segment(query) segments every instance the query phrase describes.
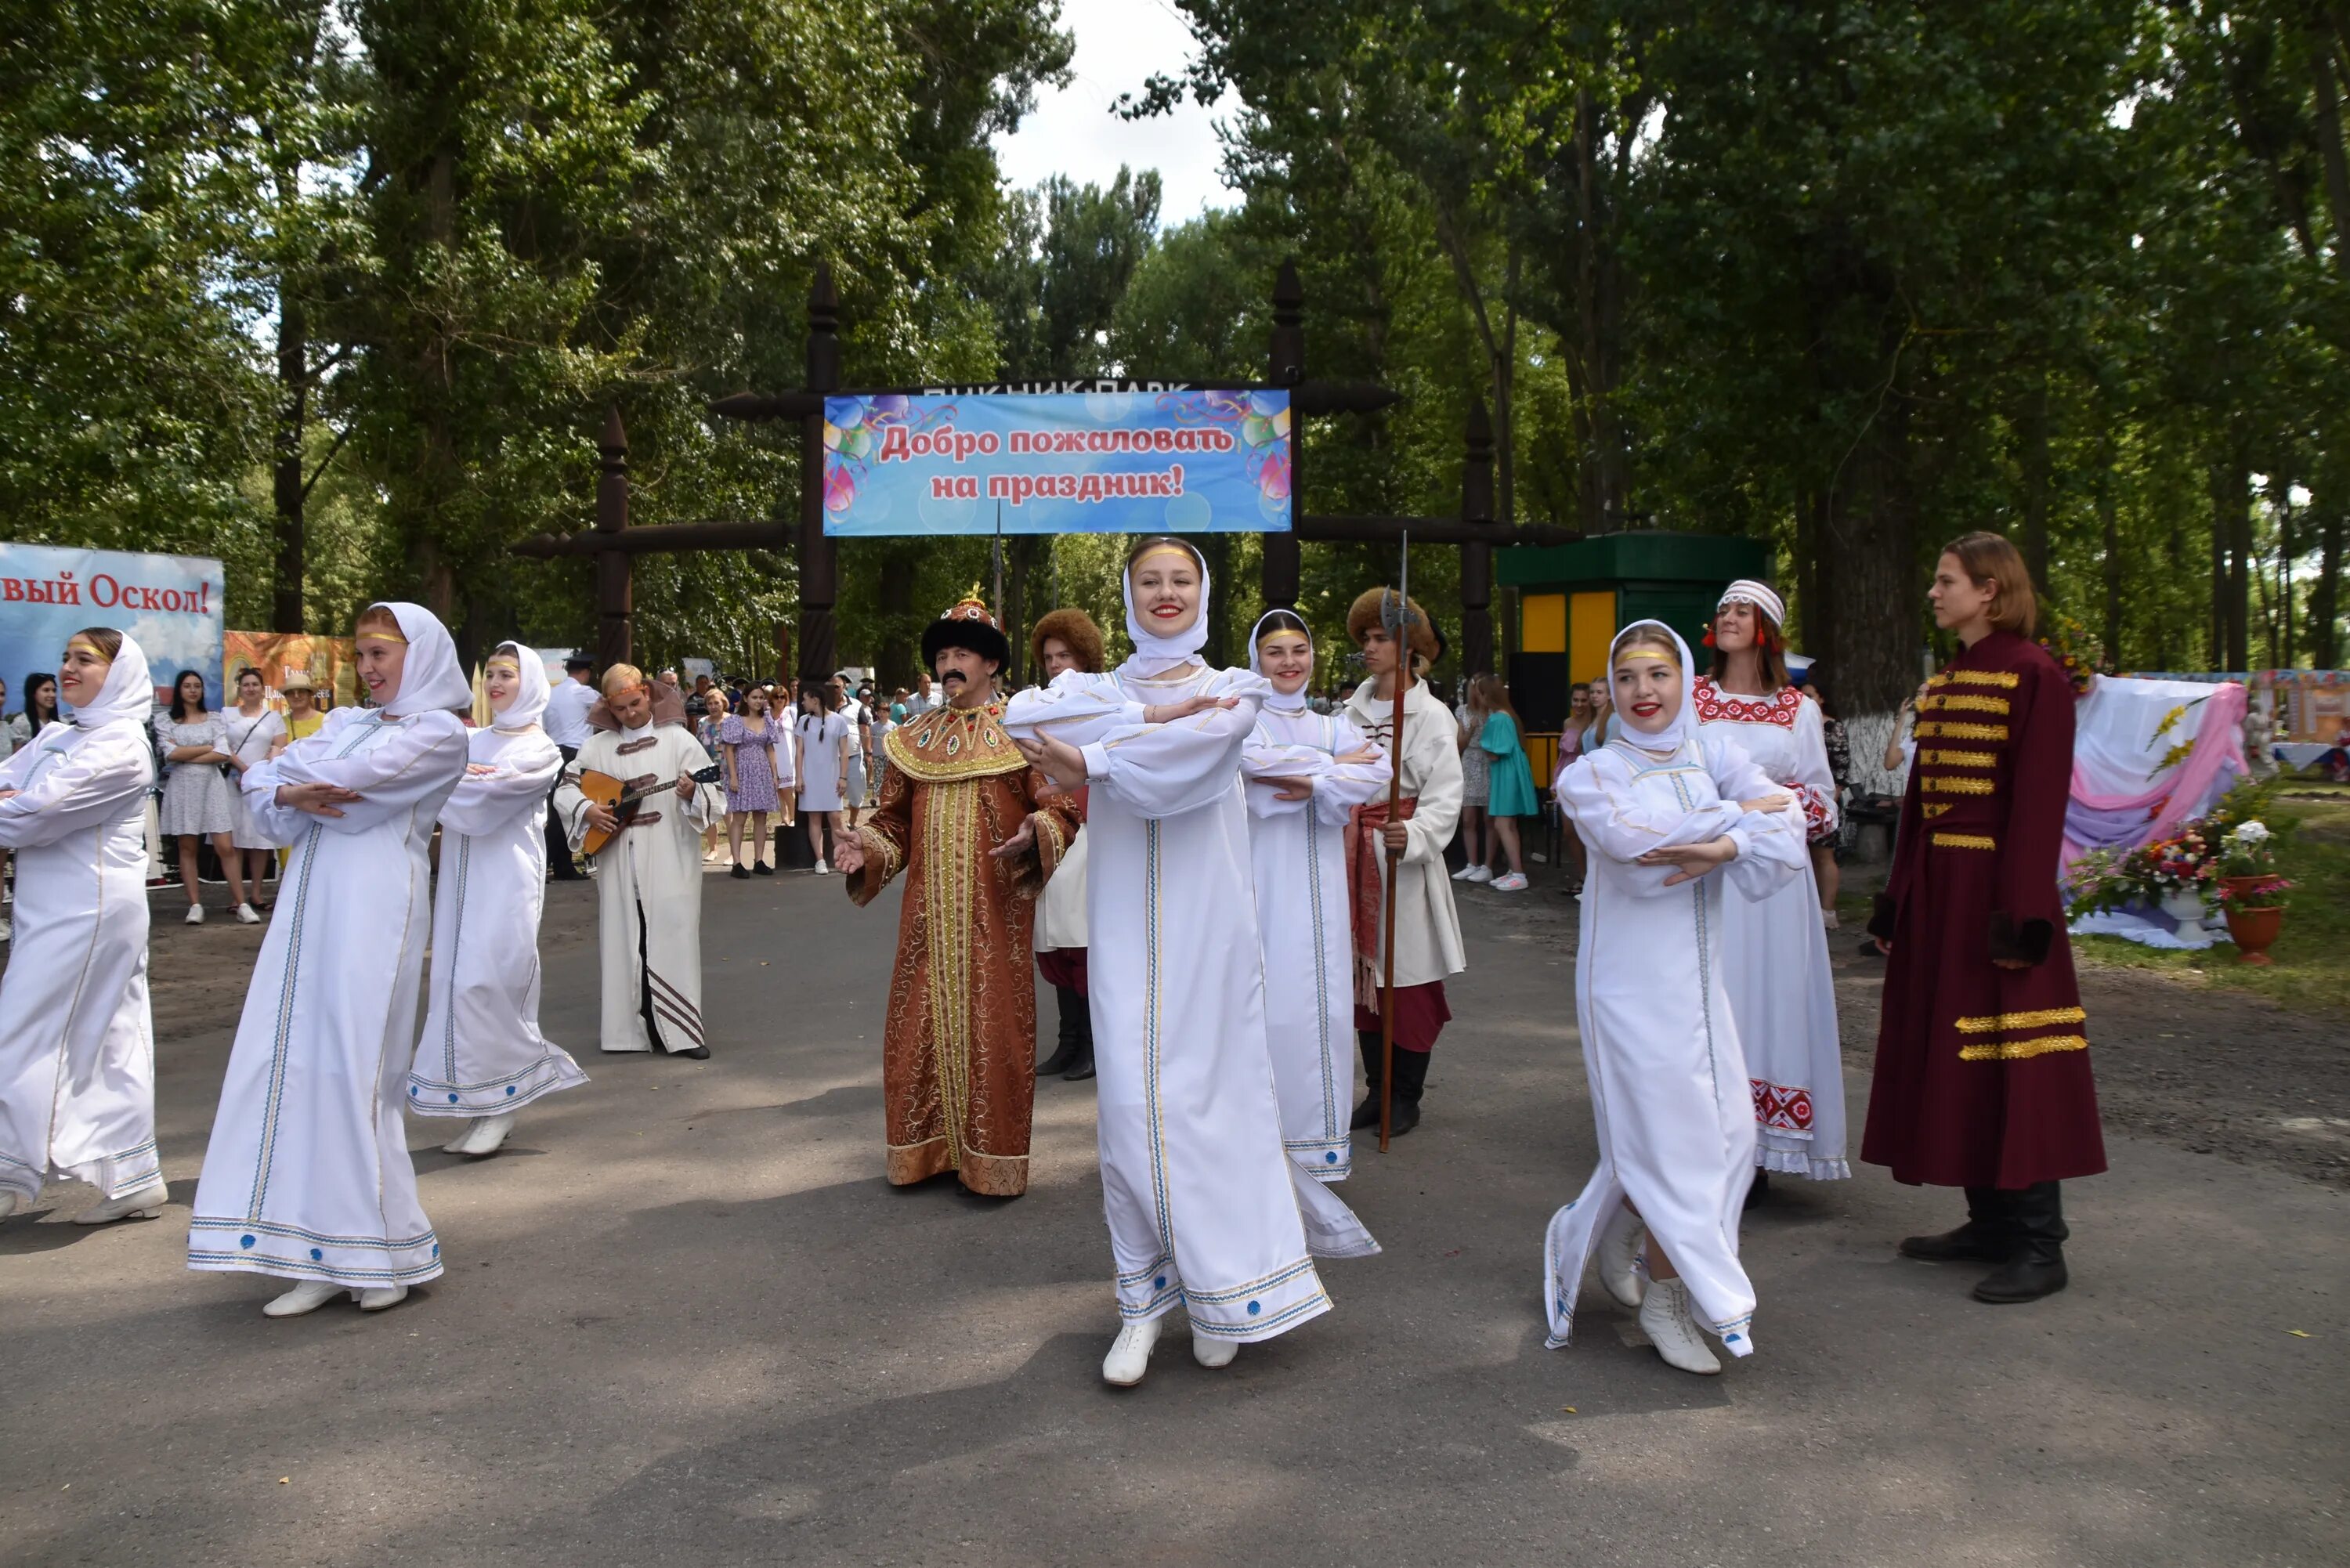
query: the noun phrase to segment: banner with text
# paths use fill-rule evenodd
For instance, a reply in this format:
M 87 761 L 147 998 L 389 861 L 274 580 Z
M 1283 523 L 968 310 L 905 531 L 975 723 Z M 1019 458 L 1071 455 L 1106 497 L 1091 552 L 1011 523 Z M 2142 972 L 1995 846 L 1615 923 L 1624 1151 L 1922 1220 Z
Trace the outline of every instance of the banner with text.
M 825 530 L 835 535 L 1033 534 L 1279 532 L 1292 528 L 1290 408 L 1286 390 L 1191 390 L 1076 391 L 1064 394 L 940 393 L 856 395 L 826 399 Z
M 184 670 L 194 670 L 205 678 L 208 706 L 222 706 L 224 567 L 216 559 L 0 543 L 0 676 L 8 682 L 5 711 L 24 711 L 24 677 L 33 670 L 54 673 L 69 634 L 84 627 L 109 627 L 130 634 L 148 657 L 152 680 L 167 699 L 172 682 Z

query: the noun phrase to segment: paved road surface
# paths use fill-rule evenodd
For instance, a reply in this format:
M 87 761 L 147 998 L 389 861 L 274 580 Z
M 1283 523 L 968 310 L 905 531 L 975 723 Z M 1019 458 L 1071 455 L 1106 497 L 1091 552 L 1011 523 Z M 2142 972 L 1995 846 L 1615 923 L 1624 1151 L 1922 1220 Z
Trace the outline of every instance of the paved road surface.
M 439 1154 L 437 1125 L 411 1138 L 451 1272 L 391 1314 L 263 1320 L 264 1281 L 182 1272 L 183 1222 L 226 1053 L 244 937 L 158 923 L 163 1150 L 176 1205 L 162 1222 L 87 1231 L 63 1223 L 90 1195 L 68 1187 L 0 1231 L 0 1563 L 215 1564 L 1222 1563 L 2093 1564 L 2338 1563 L 2345 1560 L 2350 1256 L 2340 1190 L 2138 1137 L 2116 1137 L 2111 1176 L 2073 1188 L 2075 1287 L 2045 1304 L 1994 1310 L 1966 1299 L 1971 1273 L 1896 1262 L 1890 1239 L 1953 1220 L 1952 1195 L 1898 1188 L 1875 1170 L 1830 1188 L 1785 1184 L 1746 1231 L 1762 1301 L 1756 1356 L 1708 1381 L 1668 1370 L 1595 1289 L 1571 1350 L 1543 1350 L 1538 1256 L 1544 1219 L 1581 1184 L 1594 1148 L 1572 1023 L 1565 900 L 1465 898 L 1471 971 L 1431 1081 L 1427 1124 L 1341 1189 L 1387 1247 L 1382 1258 L 1326 1265 L 1337 1311 L 1209 1374 L 1170 1333 L 1141 1389 L 1107 1392 L 1096 1375 L 1114 1323 L 1087 1087 L 1043 1085 L 1032 1194 L 1007 1206 L 882 1183 L 878 1047 L 896 903 L 852 912 L 836 877 L 707 882 L 712 1063 L 596 1056 L 590 888 L 556 888 L 546 932 L 548 1033 L 577 1048 L 594 1082 L 528 1114 L 505 1156 L 472 1165 Z

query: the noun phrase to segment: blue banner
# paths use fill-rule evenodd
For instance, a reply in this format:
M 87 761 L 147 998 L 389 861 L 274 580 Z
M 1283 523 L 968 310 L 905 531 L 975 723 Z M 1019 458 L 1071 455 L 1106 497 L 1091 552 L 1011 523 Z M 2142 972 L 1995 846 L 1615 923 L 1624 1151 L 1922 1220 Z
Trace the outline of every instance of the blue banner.
M 1118 533 L 1281 532 L 1293 526 L 1291 415 L 1286 390 L 1103 390 L 1038 395 L 984 392 L 852 395 L 826 400 L 825 531 L 836 535 Z
M 0 543 L 0 677 L 7 680 L 6 712 L 25 711 L 25 682 L 29 672 L 55 673 L 68 636 L 83 627 L 106 627 L 128 633 L 145 652 L 161 701 L 168 701 L 172 681 L 192 669 L 204 676 L 209 708 L 223 707 L 224 568 L 215 559 Z

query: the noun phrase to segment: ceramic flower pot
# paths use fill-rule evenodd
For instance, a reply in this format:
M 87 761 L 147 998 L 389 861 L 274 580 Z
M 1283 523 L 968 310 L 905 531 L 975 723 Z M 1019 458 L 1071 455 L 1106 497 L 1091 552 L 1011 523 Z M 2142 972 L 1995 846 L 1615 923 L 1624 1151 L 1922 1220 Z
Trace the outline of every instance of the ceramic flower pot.
M 2237 947 L 2239 962 L 2255 965 L 2271 965 L 2273 961 L 2266 950 L 2280 935 L 2284 910 L 2282 907 L 2245 909 L 2230 905 L 2225 911 L 2229 935 Z M 2231 893 L 2248 888 L 2267 878 L 2255 877 L 2223 878 L 2223 883 Z
M 2165 893 L 2158 907 L 2183 929 L 2202 926 L 2208 912 L 2203 897 L 2199 890 L 2180 889 Z

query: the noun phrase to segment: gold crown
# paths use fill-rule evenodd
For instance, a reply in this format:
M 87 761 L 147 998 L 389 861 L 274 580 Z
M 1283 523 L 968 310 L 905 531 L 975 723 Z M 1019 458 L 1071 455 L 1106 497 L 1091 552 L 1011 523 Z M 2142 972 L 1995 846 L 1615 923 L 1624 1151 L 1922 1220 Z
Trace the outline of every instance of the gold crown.
M 940 618 L 943 620 L 977 622 L 1000 630 L 983 601 L 980 599 L 975 592 L 964 597 Z

